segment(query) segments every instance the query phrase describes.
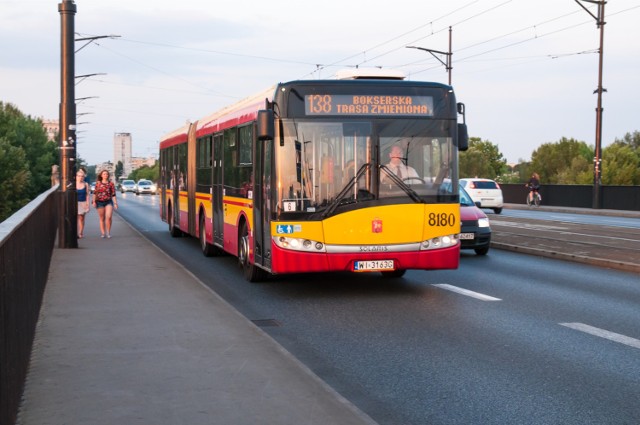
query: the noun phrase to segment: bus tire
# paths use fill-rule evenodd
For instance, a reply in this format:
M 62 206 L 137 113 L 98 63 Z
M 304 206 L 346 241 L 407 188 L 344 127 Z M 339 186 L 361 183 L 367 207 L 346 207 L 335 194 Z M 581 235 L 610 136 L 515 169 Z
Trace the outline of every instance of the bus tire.
M 171 205 L 169 205 L 167 215 L 167 219 L 169 226 L 169 231 L 171 236 L 174 237 L 180 237 L 182 234 L 181 230 L 176 227 L 174 221 L 173 210 Z
M 264 280 L 268 277 L 266 272 L 254 264 L 250 263 L 249 252 L 249 235 L 247 223 L 242 223 L 239 234 L 238 249 L 238 258 L 240 267 L 242 268 L 245 279 L 251 282 L 259 282 Z
M 206 241 L 206 230 L 204 213 L 201 213 L 199 232 L 200 245 L 202 252 L 205 257 L 211 257 L 217 255 L 217 249 Z
M 381 272 L 382 276 L 385 278 L 401 278 L 406 273 L 406 269 L 396 269 L 398 270 L 389 271 L 385 271 Z

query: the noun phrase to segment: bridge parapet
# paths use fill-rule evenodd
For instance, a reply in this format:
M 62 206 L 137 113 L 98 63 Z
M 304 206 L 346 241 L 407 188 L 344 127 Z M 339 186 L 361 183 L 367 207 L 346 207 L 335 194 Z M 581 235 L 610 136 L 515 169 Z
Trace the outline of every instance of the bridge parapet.
M 38 197 L 0 224 L 0 424 L 14 424 L 16 419 L 30 357 L 36 327 L 57 231 L 58 215 L 57 201 L 58 189 L 57 185 Z

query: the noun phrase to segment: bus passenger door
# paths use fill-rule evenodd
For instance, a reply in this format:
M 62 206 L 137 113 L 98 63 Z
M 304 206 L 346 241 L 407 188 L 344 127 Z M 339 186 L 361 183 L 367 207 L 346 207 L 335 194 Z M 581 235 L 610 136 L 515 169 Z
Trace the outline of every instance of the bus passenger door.
M 273 140 L 257 141 L 254 159 L 254 176 L 256 176 L 255 182 L 254 203 L 254 221 L 253 225 L 254 245 L 254 262 L 271 270 L 271 235 L 270 231 L 271 209 L 272 160 Z
M 170 175 L 169 190 L 171 201 L 172 215 L 167 219 L 172 221 L 172 225 L 179 229 L 180 208 L 178 180 L 179 172 L 179 163 L 178 146 L 174 146 L 170 148 Z
M 167 176 L 168 175 L 167 171 L 168 163 L 167 157 L 169 152 L 170 147 L 169 149 L 161 150 L 160 153 L 160 173 L 159 177 L 158 186 L 161 190 L 160 191 L 160 215 L 162 220 L 166 222 L 167 218 L 166 209 L 167 191 L 169 187 Z
M 223 238 L 223 227 L 224 223 L 223 210 L 223 166 L 222 162 L 223 154 L 223 136 L 222 133 L 214 136 L 213 143 L 213 174 L 212 197 L 213 227 L 213 242 L 220 247 L 224 247 Z

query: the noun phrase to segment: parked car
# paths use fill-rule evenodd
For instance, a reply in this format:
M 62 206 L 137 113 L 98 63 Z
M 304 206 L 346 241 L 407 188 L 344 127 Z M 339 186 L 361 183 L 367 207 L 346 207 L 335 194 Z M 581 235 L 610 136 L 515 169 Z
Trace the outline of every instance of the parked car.
M 93 194 L 95 192 L 95 188 L 96 184 L 97 183 L 93 182 L 90 185 L 90 192 Z
M 461 245 L 461 249 L 474 249 L 477 255 L 486 255 L 490 249 L 491 231 L 489 220 L 486 214 L 482 211 L 465 190 L 460 185 L 459 189 L 460 199 L 461 229 L 459 236 Z
M 157 189 L 156 185 L 152 182 L 148 180 L 139 180 L 137 184 L 136 183 L 136 187 L 135 191 L 136 195 L 145 194 L 155 194 L 157 193 Z
M 136 192 L 136 184 L 134 180 L 123 180 L 120 186 L 121 193 L 130 192 Z
M 482 178 L 463 178 L 459 180 L 460 182 L 460 186 L 464 188 L 468 195 L 476 202 L 480 202 L 480 208 L 485 208 L 492 209 L 497 214 L 501 213 L 503 206 L 503 195 L 500 186 L 493 180 Z

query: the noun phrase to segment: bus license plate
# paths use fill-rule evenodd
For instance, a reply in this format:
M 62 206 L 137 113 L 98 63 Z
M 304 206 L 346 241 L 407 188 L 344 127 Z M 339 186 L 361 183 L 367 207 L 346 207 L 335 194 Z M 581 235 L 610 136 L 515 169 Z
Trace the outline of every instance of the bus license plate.
M 459 239 L 462 240 L 473 240 L 474 238 L 474 233 L 460 233 L 459 235 Z
M 393 260 L 370 260 L 368 261 L 355 261 L 354 266 L 354 271 L 359 272 L 377 271 L 394 270 L 395 268 Z

